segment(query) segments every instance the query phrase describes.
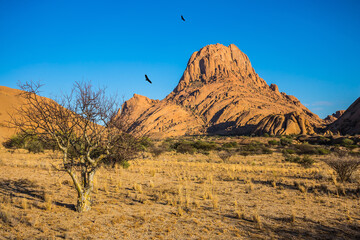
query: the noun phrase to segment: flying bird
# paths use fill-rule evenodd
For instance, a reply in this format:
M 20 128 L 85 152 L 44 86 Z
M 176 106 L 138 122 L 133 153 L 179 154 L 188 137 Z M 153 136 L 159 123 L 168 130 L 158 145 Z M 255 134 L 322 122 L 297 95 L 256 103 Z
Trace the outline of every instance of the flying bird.
M 181 18 L 184 22 L 186 20 L 184 18 L 181 14 Z
M 145 80 L 149 82 L 151 85 L 152 83 L 146 74 L 145 75 Z

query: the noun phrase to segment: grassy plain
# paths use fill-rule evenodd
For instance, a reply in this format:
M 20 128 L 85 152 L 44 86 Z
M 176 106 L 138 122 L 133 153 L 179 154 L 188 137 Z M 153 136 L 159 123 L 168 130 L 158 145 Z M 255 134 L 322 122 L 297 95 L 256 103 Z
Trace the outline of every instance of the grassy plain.
M 214 150 L 207 154 L 182 154 L 174 152 L 167 152 L 156 157 L 145 151 L 140 157 L 133 161 L 128 169 L 118 167 L 114 169 L 102 168 L 97 174 L 92 211 L 80 214 L 75 211 L 76 193 L 69 176 L 65 173 L 54 170 L 51 165 L 61 161 L 52 151 L 36 154 L 28 153 L 24 150 L 9 151 L 5 149 L 0 149 L 0 239 L 360 239 L 360 175 L 357 171 L 351 182 L 341 183 L 337 181 L 334 172 L 321 159 L 329 156 L 314 156 L 315 162 L 310 168 L 305 168 L 298 164 L 284 161 L 284 156 L 278 152 L 268 154 L 248 156 L 234 155 L 223 161 Z

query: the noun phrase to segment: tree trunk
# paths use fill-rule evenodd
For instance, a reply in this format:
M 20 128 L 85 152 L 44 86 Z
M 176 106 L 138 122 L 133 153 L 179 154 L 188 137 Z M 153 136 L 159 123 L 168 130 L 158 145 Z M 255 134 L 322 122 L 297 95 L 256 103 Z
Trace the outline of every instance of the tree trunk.
M 91 208 L 91 191 L 87 190 L 79 194 L 77 202 L 76 210 L 79 212 L 85 212 L 90 210 Z
M 93 169 L 93 170 L 89 172 L 85 172 L 85 173 L 82 180 L 84 181 L 84 185 L 80 192 L 78 192 L 78 197 L 77 206 L 76 208 L 78 212 L 85 212 L 90 210 L 91 208 L 91 194 L 93 190 L 94 184 L 94 177 L 96 170 L 97 169 Z

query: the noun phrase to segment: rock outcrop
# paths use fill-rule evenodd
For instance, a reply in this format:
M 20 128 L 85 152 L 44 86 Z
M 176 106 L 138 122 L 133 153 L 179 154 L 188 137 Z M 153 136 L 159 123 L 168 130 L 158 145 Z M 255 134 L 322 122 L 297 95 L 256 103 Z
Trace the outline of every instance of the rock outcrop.
M 187 134 L 261 134 L 265 133 L 274 134 L 314 134 L 314 128 L 323 125 L 324 121 L 304 107 L 296 97 L 279 92 L 279 88 L 274 84 L 269 85 L 255 72 L 247 56 L 232 44 L 227 47 L 220 44 L 207 46 L 192 54 L 183 75 L 175 89 L 164 99 L 159 101 L 139 99 L 136 95 L 124 104 L 119 118 L 132 120 L 129 131 L 145 133 L 151 136 L 161 137 L 176 136 Z M 131 111 L 127 110 L 130 105 L 136 110 Z M 146 102 L 143 106 L 139 101 Z
M 338 118 L 338 119 L 331 124 L 329 125 L 328 130 L 336 134 L 347 135 L 355 135 L 360 134 L 360 97 Z
M 342 116 L 345 111 L 346 110 L 340 110 L 338 111 L 337 111 L 331 115 L 329 115 L 324 119 L 327 124 L 333 123 L 335 121 Z

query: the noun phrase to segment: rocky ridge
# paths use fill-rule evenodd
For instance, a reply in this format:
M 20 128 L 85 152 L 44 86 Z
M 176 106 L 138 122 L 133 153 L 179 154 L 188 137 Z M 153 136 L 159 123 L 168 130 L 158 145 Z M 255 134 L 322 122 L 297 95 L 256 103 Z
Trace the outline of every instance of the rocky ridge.
M 332 133 L 344 135 L 353 135 L 360 134 L 360 97 L 339 117 L 339 118 L 331 124 L 328 127 L 328 131 L 329 129 Z
M 331 115 L 329 115 L 324 119 L 327 124 L 333 123 L 335 121 L 341 117 L 345 111 L 346 110 L 340 110 L 338 111 L 337 111 Z
M 226 46 L 219 44 L 207 46 L 192 54 L 183 75 L 175 89 L 164 99 L 160 101 L 142 97 L 146 107 L 141 107 L 136 95 L 125 103 L 119 115 L 120 119 L 131 119 L 133 123 L 129 124 L 129 131 L 140 132 L 151 136 L 162 137 L 177 136 L 187 134 L 262 134 L 266 133 L 273 134 L 313 134 L 316 128 L 321 126 L 325 122 L 303 106 L 296 97 L 280 92 L 275 84 L 268 85 L 254 70 L 248 57 L 233 44 Z M 129 112 L 129 105 L 135 110 Z

